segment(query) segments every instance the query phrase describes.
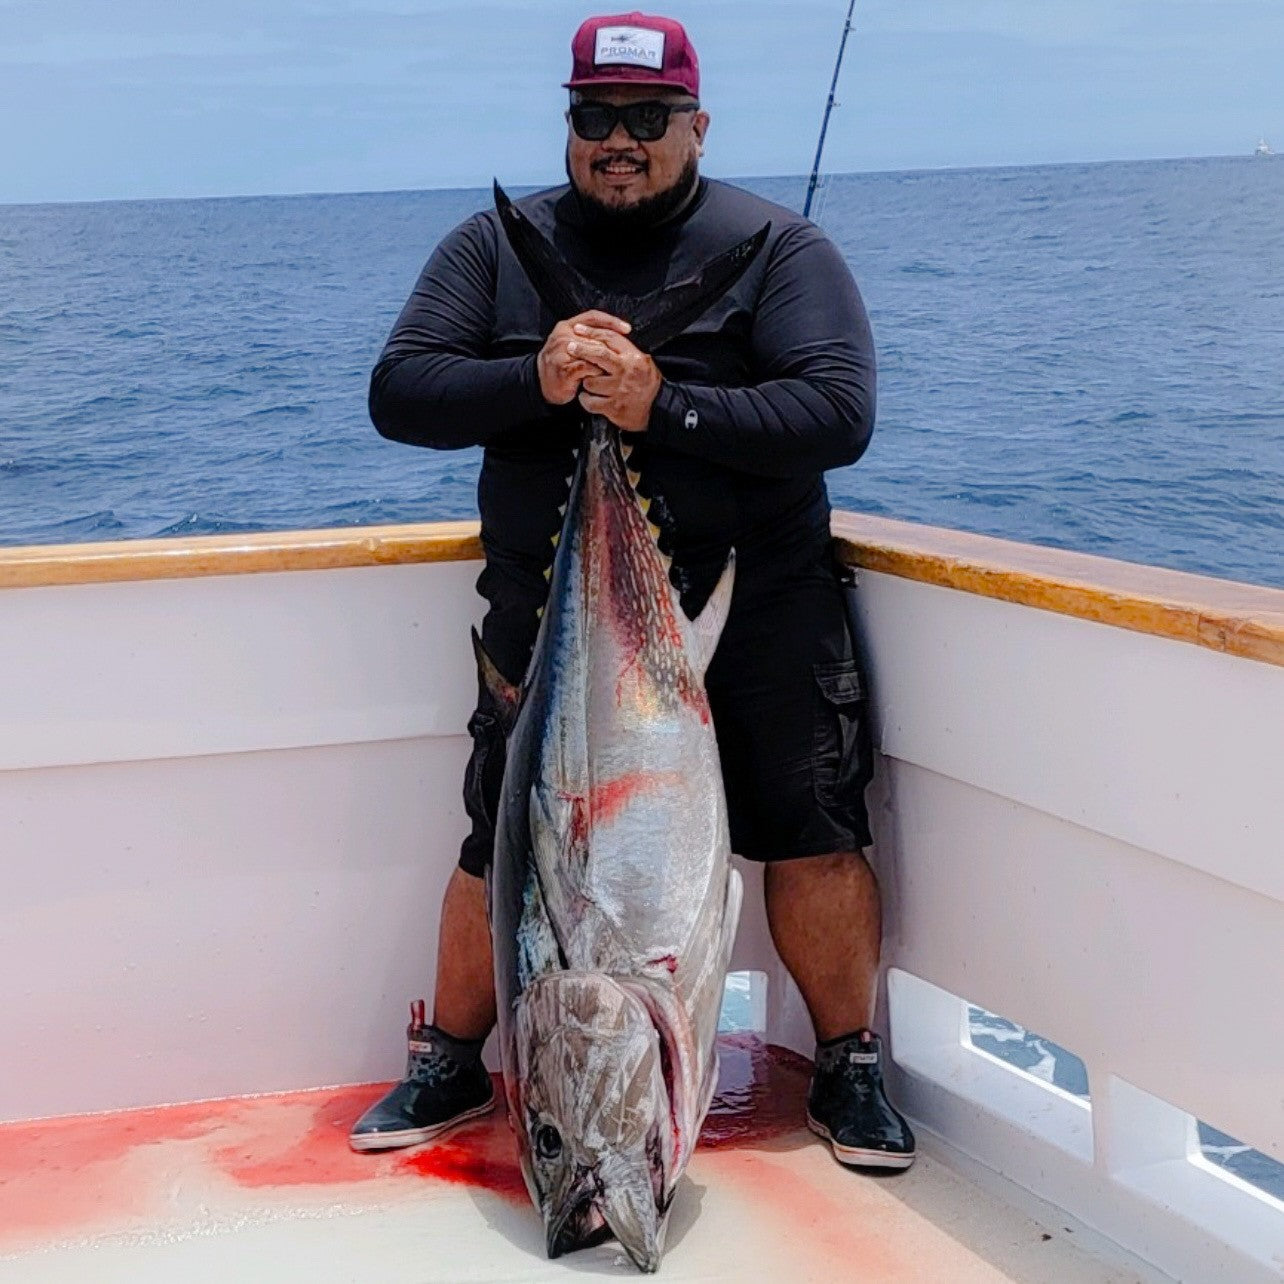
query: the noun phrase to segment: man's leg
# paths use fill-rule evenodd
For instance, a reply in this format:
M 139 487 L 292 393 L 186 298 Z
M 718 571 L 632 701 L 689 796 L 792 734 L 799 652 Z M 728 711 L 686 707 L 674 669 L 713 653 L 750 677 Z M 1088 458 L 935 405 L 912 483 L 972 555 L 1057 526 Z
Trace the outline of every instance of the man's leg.
M 889 1102 L 883 1087 L 880 1039 L 871 1030 L 880 947 L 880 902 L 875 876 L 860 851 L 871 841 L 863 794 L 875 764 L 866 689 L 840 583 L 825 546 L 783 548 L 779 559 L 740 565 L 732 611 L 706 678 L 720 749 L 733 848 L 748 860 L 765 862 L 765 901 L 775 947 L 807 1003 L 817 1036 L 816 1069 L 808 1099 L 808 1123 L 831 1144 L 839 1161 L 859 1167 L 906 1168 L 914 1161 L 915 1145 L 911 1129 Z
M 888 1100 L 882 1085 L 881 1041 L 867 1028 L 873 1013 L 880 944 L 880 902 L 875 876 L 861 853 L 855 851 L 770 863 L 764 872 L 768 920 L 777 951 L 797 984 L 811 1015 L 817 1038 L 816 1069 L 808 1100 L 808 1125 L 830 1143 L 839 1161 L 858 1167 L 904 1169 L 913 1162 L 916 1147 L 911 1129 Z
M 483 879 L 457 867 L 452 874 L 443 902 L 440 925 L 433 1025 L 458 1040 L 477 1041 L 486 1039 L 495 1022 L 496 1013 L 490 930 L 487 915 Z
M 482 682 L 476 707 L 467 727 L 473 743 L 463 782 L 463 803 L 472 825 L 461 846 L 459 865 L 450 878 L 441 908 L 433 1021 L 426 1021 L 422 1001 L 412 1005 L 406 1076 L 356 1121 L 349 1142 L 358 1150 L 384 1149 L 426 1141 L 494 1107 L 492 1083 L 481 1061 L 481 1048 L 496 1019 L 491 943 L 485 900 L 484 872 L 491 861 L 506 749 L 502 713 Z M 487 562 L 477 589 L 490 605 L 481 629 L 483 646 L 492 661 L 512 680 L 526 671 L 538 630 L 540 610 L 548 591 L 543 565 L 521 561 Z M 569 441 L 564 451 L 528 461 L 519 472 L 493 481 L 507 487 L 509 511 L 530 514 L 532 495 L 544 495 L 549 538 L 560 528 L 558 505 L 565 502 L 568 480 L 574 468 L 574 453 Z M 551 561 L 553 542 L 542 538 L 537 542 Z
M 777 951 L 797 984 L 810 1013 L 818 1042 L 831 1040 L 868 1026 L 873 1014 L 881 935 L 879 891 L 873 872 L 860 852 L 846 852 L 767 864 L 765 872 L 766 914 Z
M 422 1002 L 413 1003 L 411 1021 L 407 1030 L 408 1054 L 405 1076 L 359 1118 L 349 1134 L 350 1146 L 359 1151 L 375 1151 L 409 1146 L 431 1140 L 459 1124 L 489 1112 L 494 1104 L 493 1087 L 480 1058 L 482 1045 L 496 1019 L 490 940 L 482 878 L 456 867 L 443 900 L 440 924 L 437 985 L 433 1023 L 425 1022 Z
M 408 1054 L 405 1076 L 360 1117 L 350 1132 L 350 1144 L 359 1151 L 379 1150 L 412 1145 L 438 1137 L 450 1129 L 493 1108 L 493 1088 L 479 1054 L 496 1017 L 489 931 L 482 874 L 493 845 L 495 807 L 503 770 L 503 735 L 494 714 L 482 704 L 469 722 L 474 748 L 465 774 L 464 801 L 474 829 L 464 841 L 460 863 L 451 876 L 442 905 L 439 936 L 437 990 L 432 1024 L 425 1020 L 422 1002 L 413 1004 L 411 1021 L 407 1030 Z

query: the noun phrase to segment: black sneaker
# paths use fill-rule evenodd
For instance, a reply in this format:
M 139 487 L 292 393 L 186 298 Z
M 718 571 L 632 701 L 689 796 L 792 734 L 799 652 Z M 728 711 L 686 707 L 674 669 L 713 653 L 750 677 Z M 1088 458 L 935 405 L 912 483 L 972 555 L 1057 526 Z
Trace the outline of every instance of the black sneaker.
M 830 1143 L 837 1160 L 845 1165 L 883 1169 L 907 1169 L 915 1159 L 915 1140 L 908 1123 L 889 1103 L 882 1082 L 880 1038 L 867 1029 L 817 1046 L 814 1074 L 808 1100 L 808 1126 Z
M 480 1058 L 482 1042 L 458 1041 L 424 1022 L 424 1002 L 417 1001 L 411 1005 L 411 1022 L 407 1029 L 408 1057 L 405 1077 L 361 1116 L 349 1133 L 349 1142 L 354 1151 L 369 1151 L 408 1147 L 436 1138 L 461 1123 L 488 1113 L 494 1108 L 493 1084 Z

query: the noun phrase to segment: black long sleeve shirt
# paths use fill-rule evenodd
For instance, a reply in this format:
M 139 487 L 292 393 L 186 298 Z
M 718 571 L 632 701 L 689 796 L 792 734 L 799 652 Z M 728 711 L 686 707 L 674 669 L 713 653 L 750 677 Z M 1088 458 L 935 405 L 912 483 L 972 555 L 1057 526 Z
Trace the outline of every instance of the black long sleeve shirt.
M 856 461 L 868 444 L 874 420 L 875 372 L 872 338 L 860 294 L 837 248 L 801 216 L 727 184 L 702 179 L 696 197 L 675 220 L 640 234 L 607 234 L 585 219 L 573 191 L 565 186 L 524 198 L 519 206 L 586 278 L 606 290 L 640 296 L 686 276 L 769 221 L 771 236 L 750 269 L 712 309 L 653 355 L 664 379 L 645 434 L 631 435 L 633 457 L 678 566 L 720 568 L 729 546 L 737 549 L 739 575 L 780 546 L 827 539 L 829 508 L 822 472 Z M 441 242 L 425 267 L 372 374 L 369 409 L 379 433 L 394 440 L 439 448 L 485 447 L 478 497 L 489 570 L 480 587 L 498 608 L 506 581 L 519 596 L 540 594 L 582 418 L 577 405 L 550 407 L 541 397 L 535 358 L 553 324 L 508 245 L 495 213 L 487 211 L 465 221 Z

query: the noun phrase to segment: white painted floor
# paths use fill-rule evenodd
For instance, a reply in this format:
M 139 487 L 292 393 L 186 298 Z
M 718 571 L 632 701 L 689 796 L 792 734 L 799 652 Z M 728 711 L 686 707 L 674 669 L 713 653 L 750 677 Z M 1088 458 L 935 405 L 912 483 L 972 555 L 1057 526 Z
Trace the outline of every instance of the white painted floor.
M 0 1127 L 0 1281 L 22 1284 L 227 1284 L 468 1284 L 472 1282 L 628 1279 L 638 1272 L 612 1244 L 551 1262 L 544 1257 L 541 1226 L 520 1184 L 511 1137 L 498 1117 L 466 1127 L 434 1147 L 383 1155 L 355 1155 L 346 1148 L 346 1127 L 378 1090 L 367 1086 Z M 1158 1278 L 1088 1256 L 1055 1216 L 1043 1224 L 1006 1206 L 926 1154 L 907 1174 L 870 1177 L 843 1170 L 813 1136 L 799 1127 L 806 1065 L 741 1039 L 723 1050 L 729 1090 L 720 1100 L 674 1207 L 661 1277 L 675 1281 L 787 1280 L 964 1284 L 1121 1284 Z

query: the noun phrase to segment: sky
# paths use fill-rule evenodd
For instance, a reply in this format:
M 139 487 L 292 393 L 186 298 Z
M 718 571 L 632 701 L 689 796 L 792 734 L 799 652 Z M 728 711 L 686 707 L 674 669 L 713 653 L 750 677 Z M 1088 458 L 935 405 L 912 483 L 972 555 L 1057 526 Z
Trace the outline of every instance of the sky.
M 562 179 L 564 90 L 571 33 L 582 18 L 599 10 L 577 0 L 0 0 L 0 203 L 477 186 L 497 175 L 510 185 Z M 1284 0 L 858 0 L 823 168 L 839 172 L 1247 153 L 1262 135 L 1284 151 Z M 702 98 L 714 117 L 703 170 L 725 177 L 809 172 L 847 0 L 675 0 L 662 10 L 684 22 L 702 59 Z

